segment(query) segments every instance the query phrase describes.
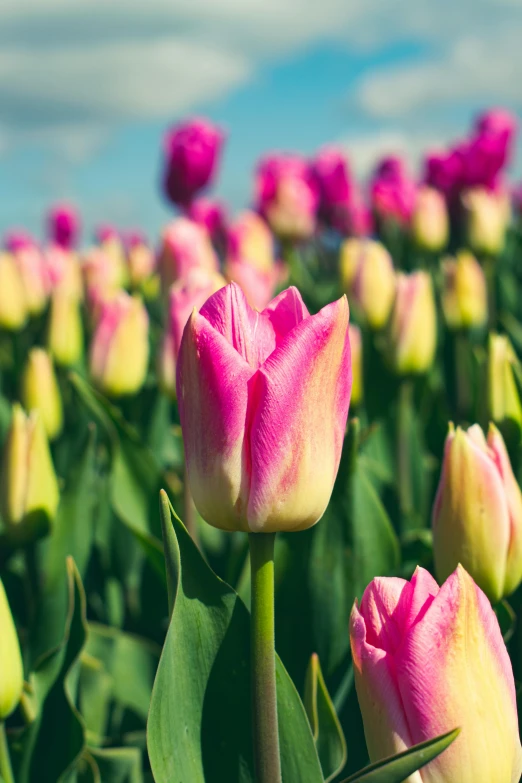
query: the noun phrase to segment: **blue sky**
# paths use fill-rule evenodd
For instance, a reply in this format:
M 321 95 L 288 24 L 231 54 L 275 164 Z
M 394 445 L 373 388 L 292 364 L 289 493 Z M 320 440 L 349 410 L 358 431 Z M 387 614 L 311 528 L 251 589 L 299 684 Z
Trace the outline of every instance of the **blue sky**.
M 522 117 L 522 0 L 322 0 L 321 4 L 303 0 L 128 0 L 3 0 L 0 9 L 0 232 L 16 224 L 40 234 L 44 211 L 51 202 L 65 198 L 77 204 L 83 213 L 87 237 L 94 224 L 109 221 L 124 227 L 141 226 L 153 237 L 170 214 L 158 192 L 161 138 L 167 125 L 188 114 L 205 114 L 226 128 L 228 137 L 221 175 L 214 191 L 236 209 L 249 202 L 253 168 L 259 155 L 268 149 L 294 149 L 310 155 L 325 142 L 336 142 L 345 146 L 357 176 L 365 176 L 380 153 L 401 151 L 415 167 L 423 149 L 464 134 L 475 112 L 489 105 L 506 105 Z

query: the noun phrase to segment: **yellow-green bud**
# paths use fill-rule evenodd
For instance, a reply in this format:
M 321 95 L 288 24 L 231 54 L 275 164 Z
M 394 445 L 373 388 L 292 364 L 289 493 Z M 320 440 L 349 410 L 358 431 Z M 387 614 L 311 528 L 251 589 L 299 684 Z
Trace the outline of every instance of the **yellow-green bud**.
M 23 685 L 23 667 L 18 637 L 5 590 L 0 579 L 0 722 L 4 721 L 14 710 L 20 701 Z
M 29 354 L 22 378 L 22 386 L 21 397 L 24 408 L 29 411 L 36 410 L 40 413 L 48 439 L 53 440 L 61 433 L 63 425 L 63 409 L 60 391 L 51 358 L 43 348 L 33 348 Z

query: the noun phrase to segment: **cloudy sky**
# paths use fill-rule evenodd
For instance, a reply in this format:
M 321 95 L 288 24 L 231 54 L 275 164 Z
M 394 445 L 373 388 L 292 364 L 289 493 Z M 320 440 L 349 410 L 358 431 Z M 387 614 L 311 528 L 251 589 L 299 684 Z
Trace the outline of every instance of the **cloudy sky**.
M 268 148 L 295 149 L 309 155 L 326 142 L 344 143 L 356 172 L 363 176 L 381 152 L 402 151 L 414 164 L 425 146 L 436 146 L 464 133 L 475 113 L 488 105 L 505 105 L 522 117 L 522 0 L 210 0 L 2 0 L 0 7 L 0 231 L 21 224 L 39 233 L 46 205 L 58 199 L 72 200 L 82 209 L 87 231 L 98 222 L 111 221 L 123 227 L 142 225 L 152 237 L 169 215 L 158 193 L 161 139 L 167 125 L 188 114 L 205 114 L 220 123 L 229 134 L 221 175 L 215 190 L 235 208 L 248 202 L 251 192 L 251 173 L 257 157 Z

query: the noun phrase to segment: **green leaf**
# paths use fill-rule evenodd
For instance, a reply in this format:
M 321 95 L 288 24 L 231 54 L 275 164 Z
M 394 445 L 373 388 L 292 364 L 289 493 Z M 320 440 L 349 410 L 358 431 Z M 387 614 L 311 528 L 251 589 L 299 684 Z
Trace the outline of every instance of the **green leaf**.
M 211 571 L 180 521 L 173 515 L 171 527 L 165 524 L 165 554 L 171 561 L 166 569 L 173 583 L 169 594 L 174 596 L 172 615 L 153 690 L 148 726 L 148 751 L 156 783 L 171 783 L 176 780 L 193 783 L 254 782 L 250 717 L 249 637 L 249 614 L 237 594 Z M 277 662 L 277 677 L 281 756 L 285 783 L 322 783 L 323 777 L 305 711 L 297 693 L 282 664 Z
M 45 779 L 62 783 L 83 752 L 85 745 L 85 727 L 76 706 L 79 659 L 86 637 L 85 597 L 80 576 L 72 558 L 67 558 L 67 578 L 69 603 L 64 636 L 58 647 L 44 656 L 30 678 L 30 686 L 33 696 L 31 710 L 36 717 L 22 736 L 20 742 L 20 756 L 18 760 L 16 777 L 17 783 L 41 783 L 45 772 Z
M 142 783 L 143 779 L 142 770 L 142 763 L 141 752 L 136 748 L 125 748 L 95 749 L 91 748 L 90 753 L 98 768 L 101 783 Z
M 345 765 L 347 757 L 347 751 L 345 738 L 331 699 L 325 684 L 318 656 L 314 653 L 311 657 L 305 683 L 304 704 L 308 717 L 326 783 L 332 780 L 341 772 Z
M 442 753 L 456 738 L 460 732 L 459 728 L 433 739 L 417 745 L 401 753 L 368 766 L 343 781 L 343 783 L 401 783 L 416 771 L 420 769 Z

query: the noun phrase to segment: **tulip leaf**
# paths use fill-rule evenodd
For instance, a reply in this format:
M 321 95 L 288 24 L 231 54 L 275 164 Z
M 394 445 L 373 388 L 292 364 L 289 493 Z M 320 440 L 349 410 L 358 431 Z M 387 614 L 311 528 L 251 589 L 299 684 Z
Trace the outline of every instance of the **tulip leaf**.
M 142 768 L 142 759 L 140 750 L 137 748 L 132 748 L 89 749 L 89 752 L 97 768 L 99 776 L 100 783 L 142 783 L 143 779 Z
M 175 780 L 197 783 L 219 783 L 226 781 L 253 783 L 254 777 L 250 722 L 249 613 L 237 594 L 214 574 L 207 565 L 182 524 L 173 513 L 170 526 L 166 517 L 167 505 L 163 496 L 162 508 L 166 556 L 170 561 L 167 567 L 170 582 L 169 595 L 172 606 L 171 619 L 153 690 L 148 725 L 148 751 L 156 783 L 171 783 Z M 323 776 L 307 717 L 296 690 L 282 664 L 277 660 L 277 679 L 281 758 L 285 783 L 322 783 Z
M 85 729 L 83 721 L 76 707 L 79 664 L 79 657 L 86 639 L 85 596 L 80 576 L 72 558 L 67 558 L 67 578 L 69 602 L 64 635 L 60 644 L 41 659 L 29 680 L 32 697 L 29 710 L 34 714 L 34 719 L 21 737 L 16 776 L 17 783 L 39 783 L 42 779 L 42 770 L 45 770 L 46 780 L 64 783 L 68 773 L 79 759 L 85 747 Z
M 327 689 L 321 669 L 318 655 L 312 654 L 305 682 L 304 704 L 309 720 L 324 776 L 326 783 L 334 779 L 343 768 L 346 762 L 347 756 L 346 741 L 333 704 Z
M 416 771 L 420 769 L 442 753 L 458 736 L 460 729 L 457 728 L 445 734 L 417 745 L 401 753 L 368 766 L 343 781 L 343 783 L 401 783 Z

